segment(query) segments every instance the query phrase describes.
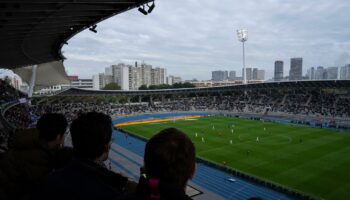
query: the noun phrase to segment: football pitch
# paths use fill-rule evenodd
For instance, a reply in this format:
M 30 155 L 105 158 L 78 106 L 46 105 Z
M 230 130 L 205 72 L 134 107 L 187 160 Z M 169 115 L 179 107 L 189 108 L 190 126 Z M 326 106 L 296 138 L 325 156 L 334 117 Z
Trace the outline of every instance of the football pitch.
M 206 159 L 222 165 L 226 162 L 227 166 L 252 175 L 261 178 L 325 199 L 350 199 L 350 132 L 339 132 L 332 130 L 308 127 L 296 125 L 237 118 L 219 117 L 203 117 L 196 119 L 182 120 L 125 126 L 120 128 L 126 131 L 146 138 L 150 138 L 161 130 L 166 128 L 173 127 L 180 129 L 187 134 L 195 144 L 197 157 Z

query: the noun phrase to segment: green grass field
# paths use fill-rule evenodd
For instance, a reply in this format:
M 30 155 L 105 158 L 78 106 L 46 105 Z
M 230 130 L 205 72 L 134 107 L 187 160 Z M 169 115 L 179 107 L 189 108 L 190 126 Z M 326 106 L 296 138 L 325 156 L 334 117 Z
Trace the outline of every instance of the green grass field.
M 165 128 L 171 127 L 175 127 L 187 133 L 195 144 L 197 156 L 221 164 L 226 160 L 228 166 L 264 179 L 265 179 L 326 199 L 350 199 L 350 132 L 340 132 L 324 129 L 306 127 L 302 126 L 235 118 L 217 117 L 208 117 L 195 120 L 186 120 L 170 122 L 125 126 L 123 129 L 129 132 L 148 138 Z M 201 141 L 203 136 L 205 142 Z M 256 141 L 258 136 L 259 142 Z

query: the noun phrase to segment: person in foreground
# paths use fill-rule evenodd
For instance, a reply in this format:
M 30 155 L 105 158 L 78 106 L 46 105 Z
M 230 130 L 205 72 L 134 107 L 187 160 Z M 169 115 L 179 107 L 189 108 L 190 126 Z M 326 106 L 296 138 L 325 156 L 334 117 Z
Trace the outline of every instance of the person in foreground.
M 14 147 L 9 152 L 8 151 L 0 161 L 0 200 L 13 199 L 30 199 L 33 192 L 42 180 L 51 172 L 61 167 L 70 161 L 69 148 L 67 152 L 67 156 L 65 156 L 66 152 L 61 148 L 64 141 L 64 137 L 67 127 L 67 121 L 64 115 L 51 113 L 49 114 L 45 114 L 39 119 L 36 129 L 25 129 L 16 131 L 13 143 Z
M 191 199 L 185 192 L 187 181 L 192 178 L 195 172 L 195 149 L 194 145 L 187 135 L 175 128 L 169 128 L 163 130 L 148 141 L 146 145 L 144 159 L 144 171 L 142 170 L 141 178 L 140 178 L 136 193 L 125 197 L 126 200 L 132 200 L 137 199 L 146 200 L 187 200 Z
M 127 178 L 113 172 L 107 169 L 104 163 L 108 156 L 111 145 L 112 131 L 112 122 L 109 116 L 101 113 L 93 112 L 82 114 L 73 121 L 70 130 L 72 141 L 74 157 L 71 165 L 64 168 L 49 175 L 40 188 L 38 189 L 34 199 L 55 199 L 59 200 L 66 199 L 82 199 L 86 200 L 95 199 L 116 199 L 126 191 L 130 183 Z

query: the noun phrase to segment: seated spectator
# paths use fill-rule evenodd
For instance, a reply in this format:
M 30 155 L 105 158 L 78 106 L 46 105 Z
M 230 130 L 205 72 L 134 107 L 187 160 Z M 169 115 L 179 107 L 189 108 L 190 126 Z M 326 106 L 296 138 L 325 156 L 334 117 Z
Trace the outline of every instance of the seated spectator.
M 117 198 L 128 190 L 130 183 L 127 178 L 108 170 L 104 163 L 108 156 L 111 145 L 112 129 L 112 122 L 110 117 L 104 114 L 95 112 L 91 112 L 89 113 L 81 114 L 78 118 L 73 121 L 70 130 L 72 141 L 74 157 L 72 163 L 64 168 L 49 175 L 37 192 L 34 199 L 56 199 L 60 200 L 65 199 L 82 199 L 86 200 L 95 199 L 93 200 L 102 199 L 104 200 Z
M 18 131 L 15 134 L 13 144 L 14 144 L 14 148 L 5 154 L 3 158 L 0 161 L 0 199 L 4 200 L 9 199 L 29 199 L 33 191 L 44 177 L 45 177 L 61 163 L 56 159 L 58 149 L 62 146 L 64 139 L 64 133 L 66 132 L 67 122 L 63 114 L 45 114 L 38 120 L 37 129 L 26 129 Z
M 185 190 L 187 183 L 187 181 L 193 177 L 195 170 L 195 149 L 194 145 L 187 135 L 175 128 L 170 128 L 162 131 L 150 139 L 146 145 L 144 159 L 144 174 L 142 174 L 135 194 L 125 197 L 125 199 L 146 199 L 169 200 L 186 200 L 191 198 L 185 194 Z

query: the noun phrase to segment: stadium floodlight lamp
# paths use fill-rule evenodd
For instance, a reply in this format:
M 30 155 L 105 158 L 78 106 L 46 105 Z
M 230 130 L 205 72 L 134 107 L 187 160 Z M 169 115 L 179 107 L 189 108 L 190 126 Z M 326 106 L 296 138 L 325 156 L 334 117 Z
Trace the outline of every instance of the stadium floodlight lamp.
M 243 75 L 242 73 L 243 79 L 243 84 L 246 84 L 247 82 L 246 78 L 246 74 L 245 57 L 245 47 L 244 43 L 248 40 L 248 31 L 245 29 L 241 29 L 237 30 L 237 36 L 239 41 L 242 42 L 243 58 Z
M 139 7 L 138 10 L 140 12 L 145 15 L 149 14 L 148 13 L 145 9 L 145 6 L 143 5 Z
M 155 7 L 155 2 L 153 1 L 152 5 L 149 6 L 147 3 L 147 5 L 149 9 L 148 8 L 148 13 L 151 13 Z
M 89 30 L 95 33 L 97 33 L 96 26 L 97 28 L 97 25 L 93 25 L 93 26 L 89 28 Z
M 237 32 L 238 40 L 242 42 L 246 42 L 248 39 L 248 31 L 245 29 L 239 29 L 241 30 L 237 30 Z

